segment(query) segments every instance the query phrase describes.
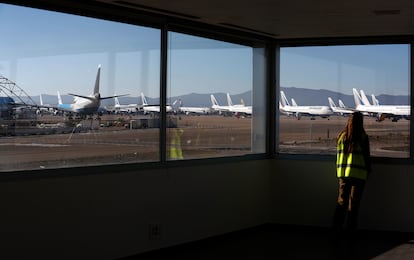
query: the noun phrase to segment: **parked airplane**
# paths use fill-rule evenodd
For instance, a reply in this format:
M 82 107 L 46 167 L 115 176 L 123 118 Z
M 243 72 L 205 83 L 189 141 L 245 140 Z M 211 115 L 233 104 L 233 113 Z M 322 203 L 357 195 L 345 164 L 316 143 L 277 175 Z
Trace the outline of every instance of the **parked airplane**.
M 297 105 L 297 104 L 293 98 L 292 103 L 294 105 L 290 105 L 288 101 L 284 92 L 280 91 L 281 96 L 281 100 L 279 103 L 279 108 L 281 112 L 289 115 L 293 115 L 297 118 L 300 119 L 302 115 L 309 116 L 310 116 L 312 120 L 315 119 L 315 116 L 319 116 L 323 118 L 326 118 L 333 114 L 332 110 L 327 106 L 301 106 Z
M 328 97 L 328 102 L 329 100 L 330 107 L 333 112 L 334 113 L 342 116 L 345 115 L 353 113 L 355 110 L 356 109 L 348 108 L 344 105 L 344 104 L 340 98 L 338 102 L 339 104 L 338 108 L 331 97 Z
M 109 107 L 105 109 L 110 110 L 114 112 L 115 113 L 134 113 L 138 112 L 139 108 L 138 104 L 120 104 L 118 97 L 114 97 L 114 101 L 115 103 L 113 107 Z
M 101 65 L 99 65 L 97 73 L 94 87 L 93 94 L 86 96 L 75 94 L 68 93 L 69 95 L 74 96 L 72 103 L 63 103 L 59 91 L 58 94 L 58 103 L 56 107 L 59 110 L 65 112 L 75 113 L 79 115 L 91 115 L 98 112 L 101 102 L 101 100 L 118 97 L 127 95 L 118 95 L 114 96 L 102 97 L 99 92 L 100 77 Z
M 160 113 L 160 106 L 158 105 L 149 105 L 144 94 L 144 93 L 141 92 L 141 96 L 142 104 L 141 108 L 144 113 Z M 166 112 L 172 112 L 173 110 L 171 106 L 169 105 L 167 105 L 166 108 Z
M 229 93 L 227 93 L 227 99 L 229 110 L 229 111 L 234 113 L 239 114 L 251 115 L 252 113 L 252 106 L 246 106 L 243 104 L 233 105 L 233 103 Z
M 379 102 L 379 101 L 373 93 L 371 96 L 372 97 L 372 101 L 373 105 L 380 105 Z
M 370 103 L 363 90 L 360 91 L 360 95 L 354 87 L 353 89 L 354 99 L 356 107 L 355 109 L 359 111 L 368 113 L 374 116 L 376 116 L 378 121 L 382 121 L 386 118 L 391 118 L 395 122 L 402 118 L 409 119 L 410 117 L 410 105 L 380 105 L 378 100 L 372 95 L 374 106 Z
M 40 103 L 40 107 L 39 105 L 36 111 L 36 114 L 40 115 L 44 113 L 54 113 L 55 115 L 55 111 L 54 109 L 51 105 L 47 104 L 44 104 L 42 94 L 39 95 Z
M 187 115 L 194 114 L 209 114 L 211 111 L 212 110 L 208 107 L 188 107 L 182 106 L 183 104 L 182 100 L 178 100 L 180 107 L 179 105 L 178 111 Z
M 230 107 L 228 106 L 220 106 L 218 102 L 213 94 L 210 95 L 210 96 L 212 104 L 211 109 L 214 111 L 218 112 L 220 114 L 230 112 Z

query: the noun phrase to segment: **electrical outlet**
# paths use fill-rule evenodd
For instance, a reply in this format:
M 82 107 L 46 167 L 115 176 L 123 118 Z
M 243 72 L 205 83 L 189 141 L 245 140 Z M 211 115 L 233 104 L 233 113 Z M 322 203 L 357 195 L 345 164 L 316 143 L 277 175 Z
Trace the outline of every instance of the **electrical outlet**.
M 149 239 L 152 240 L 157 240 L 161 239 L 161 225 L 158 223 L 153 223 L 149 224 Z

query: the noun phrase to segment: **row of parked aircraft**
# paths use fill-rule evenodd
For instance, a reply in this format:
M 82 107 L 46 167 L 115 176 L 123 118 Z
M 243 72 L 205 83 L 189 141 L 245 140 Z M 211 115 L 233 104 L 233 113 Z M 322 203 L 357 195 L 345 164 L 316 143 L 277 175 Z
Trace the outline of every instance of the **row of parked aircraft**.
M 409 119 L 411 109 L 409 105 L 381 105 L 375 95 L 372 95 L 372 105 L 363 90 L 358 91 L 354 87 L 353 93 L 355 104 L 355 108 L 348 107 L 339 99 L 339 106 L 336 105 L 331 97 L 328 97 L 329 106 L 306 106 L 298 105 L 296 101 L 292 98 L 290 103 L 285 95 L 284 91 L 280 91 L 280 97 L 279 108 L 280 112 L 289 116 L 294 116 L 300 119 L 302 115 L 309 116 L 313 119 L 317 116 L 326 118 L 334 114 L 344 115 L 358 111 L 363 112 L 364 114 L 377 117 L 378 121 L 382 121 L 386 118 L 391 118 L 396 121 L 402 118 Z M 134 104 L 121 105 L 118 98 L 129 94 L 101 97 L 99 89 L 101 65 L 99 64 L 94 87 L 93 94 L 86 96 L 75 94 L 68 94 L 74 96 L 72 103 L 67 104 L 63 103 L 59 91 L 58 94 L 58 104 L 55 106 L 49 105 L 45 105 L 41 98 L 41 104 L 39 109 L 52 109 L 56 112 L 59 111 L 75 113 L 81 115 L 88 115 L 97 113 L 101 104 L 101 100 L 115 98 L 114 111 L 131 113 L 141 111 L 145 113 L 160 113 L 160 105 L 149 105 L 144 94 L 141 92 L 141 97 L 142 105 Z M 252 106 L 247 106 L 243 103 L 234 105 L 229 93 L 227 93 L 227 105 L 219 105 L 214 95 L 210 95 L 212 105 L 209 107 L 186 107 L 182 106 L 182 101 L 175 101 L 173 105 L 179 102 L 178 112 L 188 114 L 192 113 L 199 114 L 207 114 L 213 112 L 232 114 L 252 115 Z M 166 112 L 174 112 L 173 106 L 166 105 Z
M 342 100 L 338 101 L 339 106 L 337 106 L 331 97 L 328 97 L 329 106 L 299 106 L 293 98 L 291 100 L 292 104 L 290 104 L 284 92 L 280 90 L 280 99 L 279 106 L 280 112 L 289 116 L 295 115 L 299 120 L 302 115 L 310 116 L 313 120 L 317 116 L 326 118 L 334 114 L 339 115 L 344 115 L 359 111 L 366 115 L 376 117 L 378 121 L 382 121 L 386 118 L 390 118 L 394 121 L 397 121 L 403 118 L 408 120 L 410 117 L 410 111 L 411 109 L 409 105 L 381 105 L 373 93 L 371 96 L 372 100 L 372 105 L 363 90 L 358 91 L 356 88 L 353 88 L 353 92 L 355 107 L 356 108 L 346 107 Z
M 160 113 L 160 105 L 152 105 L 148 104 L 145 94 L 141 93 L 141 105 L 135 104 L 120 104 L 118 97 L 126 96 L 129 94 L 111 96 L 105 97 L 101 97 L 99 89 L 101 65 L 99 64 L 93 91 L 93 94 L 86 96 L 70 93 L 68 94 L 75 97 L 71 103 L 63 103 L 59 91 L 57 92 L 58 100 L 58 105 L 53 105 L 43 104 L 42 95 L 40 95 L 40 105 L 38 109 L 38 113 L 45 111 L 56 113 L 62 112 L 73 113 L 79 115 L 90 115 L 98 113 L 101 104 L 101 100 L 114 98 L 115 102 L 113 107 L 107 109 L 108 111 L 124 113 L 134 113 L 140 111 L 144 113 Z M 212 112 L 241 114 L 250 115 L 252 114 L 252 106 L 245 106 L 244 104 L 234 105 L 232 101 L 229 93 L 227 93 L 228 106 L 220 106 L 214 96 L 215 95 L 211 95 L 212 107 L 186 107 L 182 106 L 182 101 L 175 100 L 174 105 L 179 102 L 178 112 L 189 114 L 195 113 L 196 114 L 207 114 Z M 171 105 L 166 105 L 166 113 L 173 112 L 175 111 Z

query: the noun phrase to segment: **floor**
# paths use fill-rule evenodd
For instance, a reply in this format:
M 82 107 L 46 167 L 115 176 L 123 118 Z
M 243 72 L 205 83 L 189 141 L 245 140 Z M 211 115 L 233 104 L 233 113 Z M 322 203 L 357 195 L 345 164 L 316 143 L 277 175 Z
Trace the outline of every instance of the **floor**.
M 195 259 L 199 260 L 224 258 L 231 259 L 254 259 L 258 260 L 267 259 L 371 259 L 379 260 L 387 259 L 414 259 L 414 241 L 410 237 L 414 238 L 413 234 L 395 232 L 359 231 L 353 240 L 348 237 L 339 237 L 332 234 L 329 229 L 304 227 L 272 225 L 268 224 L 252 228 L 194 242 L 123 258 L 118 260 L 149 259 Z

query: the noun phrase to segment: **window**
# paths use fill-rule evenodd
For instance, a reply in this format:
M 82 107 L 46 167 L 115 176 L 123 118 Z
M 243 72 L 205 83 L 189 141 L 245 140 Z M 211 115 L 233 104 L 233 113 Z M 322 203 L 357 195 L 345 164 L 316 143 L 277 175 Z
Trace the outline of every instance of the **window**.
M 167 107 L 166 144 L 162 145 L 160 126 L 161 82 L 161 39 L 162 31 L 158 29 L 24 7 L 0 4 L 0 28 L 6 37 L 0 43 L 0 154 L 0 171 L 11 171 L 160 161 L 164 146 L 168 160 L 206 158 L 266 153 L 266 61 L 265 48 L 261 45 L 255 47 L 172 32 L 168 33 Z
M 248 154 L 265 152 L 265 124 L 264 95 L 265 91 L 264 76 L 264 66 L 260 67 L 264 62 L 263 48 L 256 48 L 172 32 L 169 35 L 169 49 L 168 92 L 169 103 L 173 105 L 172 109 L 168 116 L 169 127 L 167 133 L 167 141 L 169 148 L 167 152 L 167 158 L 173 160 L 244 155 Z M 262 74 L 254 72 L 258 69 Z
M 370 137 L 371 155 L 381 157 L 409 158 L 410 151 L 410 124 L 408 120 L 410 115 L 410 45 L 404 44 L 389 44 L 385 45 L 363 45 L 304 47 L 284 47 L 280 49 L 280 97 L 279 136 L 278 149 L 279 153 L 304 154 L 334 154 L 336 150 L 335 142 L 337 134 L 344 128 L 350 108 L 360 110 L 366 115 L 364 121 L 365 129 Z
M 142 92 L 149 104 L 159 103 L 160 75 L 160 30 L 108 21 L 9 5 L 0 4 L 0 28 L 4 37 L 0 44 L 0 85 L 1 91 L 0 148 L 0 171 L 7 171 L 111 164 L 155 161 L 159 160 L 159 124 L 156 114 L 143 110 L 141 95 Z M 72 109 L 82 109 L 87 99 L 81 98 L 95 93 L 93 88 L 98 85 L 101 98 L 117 95 L 125 95 L 118 98 L 120 106 L 116 105 L 114 98 L 102 99 L 100 107 L 94 106 L 91 111 L 97 109 L 93 115 L 70 112 L 67 108 L 72 104 Z M 59 105 L 58 100 L 60 94 L 63 105 Z M 16 106 L 7 100 L 12 97 Z M 41 99 L 44 105 L 37 107 L 32 104 L 40 105 Z

